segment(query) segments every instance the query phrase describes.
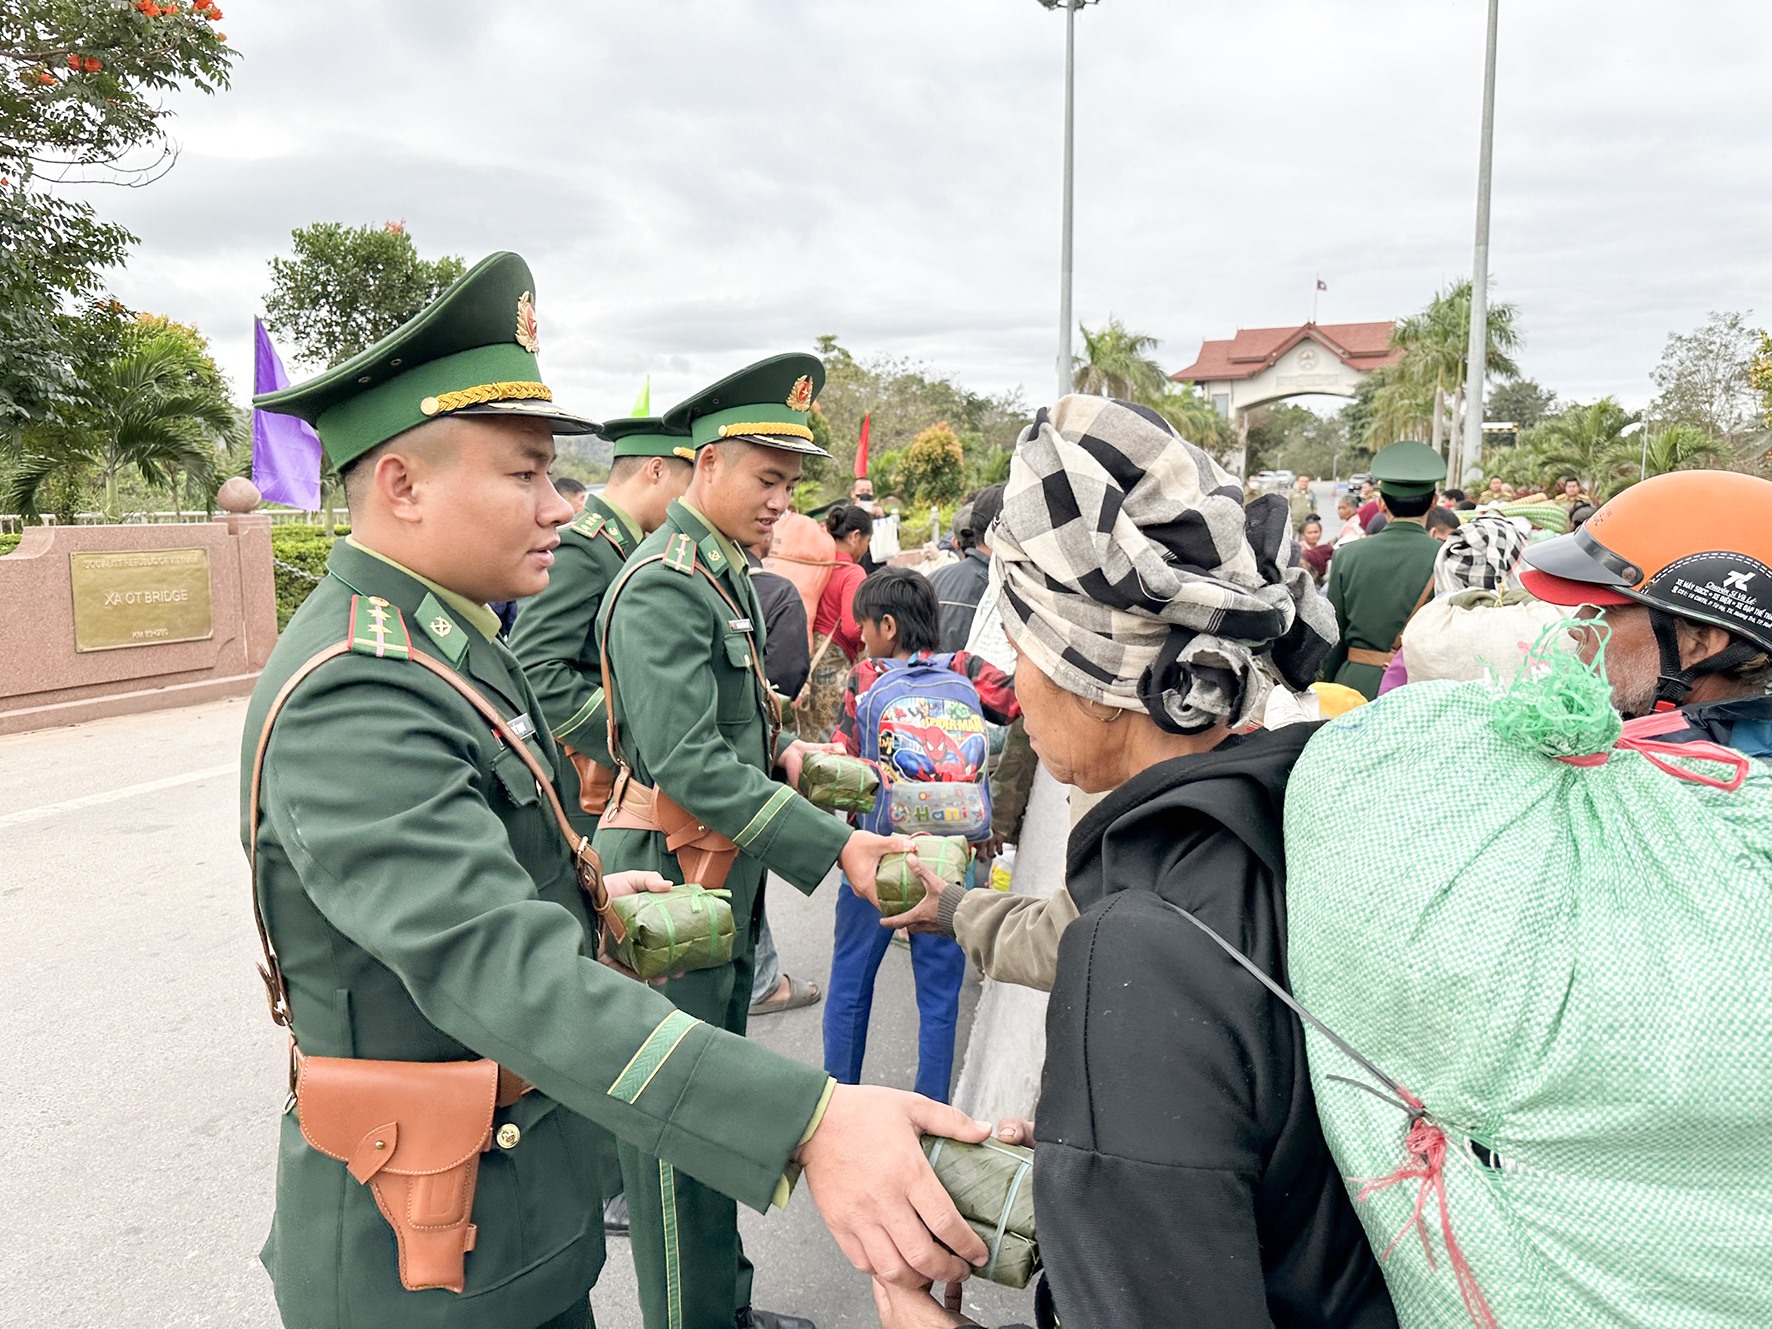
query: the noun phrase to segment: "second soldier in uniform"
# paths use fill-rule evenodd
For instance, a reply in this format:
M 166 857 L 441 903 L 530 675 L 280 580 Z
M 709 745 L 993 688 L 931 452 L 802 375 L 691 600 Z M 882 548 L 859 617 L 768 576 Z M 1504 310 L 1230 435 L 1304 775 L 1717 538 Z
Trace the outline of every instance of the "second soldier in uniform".
M 694 478 L 659 530 L 640 546 L 606 600 L 604 637 L 618 750 L 616 784 L 595 843 L 611 868 L 645 869 L 730 890 L 737 931 L 732 964 L 675 978 L 663 990 L 680 1009 L 736 1034 L 746 1029 L 766 869 L 810 893 L 836 864 L 871 899 L 880 855 L 910 841 L 861 833 L 814 807 L 791 789 L 808 746 L 778 733 L 778 711 L 763 674 L 761 613 L 740 548 L 768 540 L 774 521 L 786 511 L 805 456 L 822 456 L 805 422 L 825 372 L 815 356 L 774 356 L 715 384 L 665 413 L 666 426 L 689 430 L 696 453 Z M 809 1329 L 810 1322 L 751 1308 L 752 1269 L 739 1240 L 734 1202 L 657 1158 L 624 1145 L 623 1168 L 635 1261 L 647 1329 L 733 1324 L 743 1329 Z M 789 784 L 771 778 L 778 763 Z

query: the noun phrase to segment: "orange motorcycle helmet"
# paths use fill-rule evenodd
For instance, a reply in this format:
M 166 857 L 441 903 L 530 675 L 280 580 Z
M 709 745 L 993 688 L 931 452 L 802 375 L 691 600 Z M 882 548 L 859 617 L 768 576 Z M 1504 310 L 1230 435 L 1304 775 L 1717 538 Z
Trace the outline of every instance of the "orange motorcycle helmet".
M 1649 609 L 1662 656 L 1658 709 L 1678 707 L 1698 677 L 1731 669 L 1772 648 L 1772 481 L 1738 473 L 1699 470 L 1675 472 L 1645 480 L 1611 500 L 1577 531 L 1527 548 L 1518 580 L 1541 601 L 1564 606 L 1641 604 Z M 1737 639 L 1707 660 L 1682 667 L 1675 630 L 1677 618 L 1722 627 Z

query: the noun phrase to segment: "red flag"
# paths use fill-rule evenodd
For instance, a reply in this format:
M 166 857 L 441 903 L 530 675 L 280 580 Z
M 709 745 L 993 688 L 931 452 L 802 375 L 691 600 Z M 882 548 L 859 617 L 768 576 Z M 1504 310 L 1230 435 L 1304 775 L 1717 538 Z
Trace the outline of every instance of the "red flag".
M 868 470 L 868 447 L 871 417 L 871 411 L 864 415 L 856 455 L 854 471 L 854 478 L 858 480 L 866 479 Z

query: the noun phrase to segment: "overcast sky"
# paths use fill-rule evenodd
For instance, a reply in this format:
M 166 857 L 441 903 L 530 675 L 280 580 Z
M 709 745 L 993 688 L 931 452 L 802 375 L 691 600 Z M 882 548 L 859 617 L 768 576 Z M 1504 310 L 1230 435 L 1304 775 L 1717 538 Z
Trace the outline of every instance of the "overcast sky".
M 910 354 L 984 392 L 1022 387 L 1033 405 L 1051 397 L 1056 336 L 1064 17 L 1030 0 L 659 0 L 622 4 L 231 0 L 223 26 L 242 55 L 230 92 L 175 98 L 183 156 L 170 176 L 143 191 L 92 190 L 95 203 L 143 238 L 116 290 L 131 305 L 198 324 L 241 394 L 250 387 L 250 327 L 294 226 L 404 219 L 425 256 L 517 249 L 535 269 L 544 373 L 561 401 L 592 415 L 625 415 L 647 373 L 659 408 L 751 359 L 835 333 L 858 354 Z M 1111 313 L 1158 338 L 1168 368 L 1189 364 L 1203 338 L 1307 319 L 1316 276 L 1327 282 L 1322 323 L 1402 316 L 1471 267 L 1484 14 L 1482 0 L 1105 0 L 1078 15 L 1075 318 L 1093 326 Z M 1526 373 L 1577 399 L 1613 393 L 1641 405 L 1667 333 L 1696 327 L 1710 309 L 1749 309 L 1772 321 L 1772 155 L 1766 148 L 1772 5 L 1750 0 L 1674 5 L 1637 0 L 1501 0 L 1491 268 L 1496 296 L 1519 304 Z

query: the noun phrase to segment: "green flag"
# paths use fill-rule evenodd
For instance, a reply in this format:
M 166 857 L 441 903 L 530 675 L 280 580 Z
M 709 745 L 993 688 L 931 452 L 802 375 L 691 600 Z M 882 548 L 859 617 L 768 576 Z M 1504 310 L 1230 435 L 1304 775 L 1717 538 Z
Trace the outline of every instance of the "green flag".
M 636 400 L 629 415 L 634 418 L 642 418 L 651 416 L 650 401 L 650 375 L 648 374 L 642 389 Z

